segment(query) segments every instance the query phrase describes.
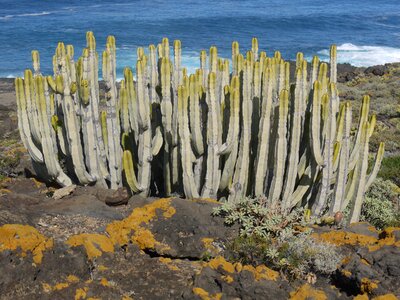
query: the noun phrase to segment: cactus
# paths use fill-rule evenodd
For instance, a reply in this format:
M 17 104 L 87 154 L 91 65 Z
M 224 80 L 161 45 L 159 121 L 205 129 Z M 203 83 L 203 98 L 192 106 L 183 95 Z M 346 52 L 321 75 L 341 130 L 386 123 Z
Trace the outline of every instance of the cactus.
M 319 61 L 318 56 L 312 59 L 310 77 L 307 73 L 308 64 L 302 53 L 297 53 L 295 83 L 290 83 L 289 62 L 284 61 L 279 50 L 271 57 L 260 51 L 256 37 L 251 40 L 251 50 L 241 55 L 238 41 L 232 43 L 232 73 L 229 72 L 229 61 L 218 57 L 218 48 L 211 46 L 208 57 L 206 51 L 200 51 L 200 68 L 192 75 L 181 65 L 182 47 L 180 40 L 174 41 L 172 60 L 168 39 L 164 38 L 158 46 L 150 45 L 147 54 L 142 46 L 137 49 L 136 77 L 130 68 L 124 68 L 124 78 L 117 88 L 115 38 L 109 35 L 103 55 L 102 76 L 106 84 L 106 108 L 101 110 L 98 77 L 98 57 L 93 32 L 87 32 L 87 43 L 80 58 L 74 61 L 74 47 L 59 42 L 53 57 L 53 74 L 45 77 L 41 74 L 39 52 L 32 51 L 33 72 L 26 69 L 24 77 L 15 79 L 18 111 L 18 121 L 21 138 L 41 176 L 65 186 L 75 183 L 85 184 L 94 183 L 114 189 L 124 184 L 134 193 L 147 197 L 154 190 L 163 195 L 180 194 L 188 198 L 225 198 L 229 201 L 236 201 L 245 196 L 265 197 L 286 212 L 298 205 L 304 206 L 316 216 L 333 215 L 351 206 L 350 222 L 358 221 L 365 191 L 377 176 L 384 153 L 384 143 L 380 144 L 372 171 L 367 175 L 368 155 L 368 143 L 376 123 L 376 115 L 369 116 L 369 96 L 364 96 L 356 135 L 351 135 L 352 115 L 350 103 L 341 104 L 336 86 L 337 76 L 337 46 L 331 46 L 330 66 Z M 62 167 L 61 158 L 66 162 Z

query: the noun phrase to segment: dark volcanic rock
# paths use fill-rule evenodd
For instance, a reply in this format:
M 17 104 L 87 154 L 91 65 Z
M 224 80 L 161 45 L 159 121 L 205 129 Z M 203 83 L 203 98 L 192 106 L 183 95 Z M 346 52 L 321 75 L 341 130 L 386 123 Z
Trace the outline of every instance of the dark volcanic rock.
M 383 76 L 388 70 L 387 66 L 385 65 L 379 65 L 375 66 L 372 66 L 365 69 L 365 74 L 372 74 L 378 76 Z

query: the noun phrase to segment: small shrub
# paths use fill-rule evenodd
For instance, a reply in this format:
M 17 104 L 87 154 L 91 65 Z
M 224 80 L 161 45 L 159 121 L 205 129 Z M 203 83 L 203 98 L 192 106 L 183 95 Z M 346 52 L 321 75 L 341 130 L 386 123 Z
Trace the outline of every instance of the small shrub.
M 281 213 L 280 207 L 267 207 L 265 198 L 252 199 L 246 198 L 236 203 L 225 203 L 214 210 L 214 215 L 224 216 L 226 224 L 230 225 L 237 222 L 241 225 L 240 236 L 233 241 L 227 248 L 231 254 L 233 260 L 248 264 L 258 265 L 264 263 L 273 268 L 281 271 L 294 278 L 302 277 L 311 272 L 329 274 L 336 270 L 337 266 L 341 260 L 341 256 L 334 245 L 328 244 L 316 240 L 310 235 L 312 229 L 305 227 L 307 224 L 304 219 L 304 209 L 296 209 L 290 212 L 286 215 Z
M 398 185 L 400 185 L 400 156 L 392 156 L 388 157 L 385 157 L 382 162 L 381 168 L 378 174 L 378 176 L 384 179 L 385 180 L 391 180 Z
M 361 213 L 361 220 L 369 222 L 377 228 L 380 229 L 391 226 L 396 226 L 400 225 L 400 212 L 399 208 L 400 194 L 400 188 L 390 180 L 385 180 L 381 178 L 377 178 L 366 193 Z

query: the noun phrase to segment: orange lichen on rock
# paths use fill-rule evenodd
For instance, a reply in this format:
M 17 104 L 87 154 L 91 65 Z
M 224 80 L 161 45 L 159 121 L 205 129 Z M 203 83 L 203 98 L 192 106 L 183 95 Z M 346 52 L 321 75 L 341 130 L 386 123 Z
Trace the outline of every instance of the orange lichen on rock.
M 87 295 L 88 287 L 83 287 L 85 288 L 79 288 L 75 291 L 75 295 L 74 299 L 76 300 L 85 299 Z
M 352 299 L 355 300 L 369 300 L 369 298 L 367 294 L 361 294 L 356 296 Z
M 172 263 L 172 259 L 170 258 L 168 258 L 160 257 L 159 260 L 161 263 L 166 264 L 169 269 L 174 271 L 178 271 L 180 270 L 177 266 Z
M 342 270 L 341 272 L 344 276 L 349 277 L 351 277 L 352 273 L 350 271 L 346 270 Z
M 362 293 L 366 293 L 370 294 L 373 290 L 378 288 L 378 285 L 379 281 L 373 280 L 371 280 L 367 278 L 362 278 L 361 281 L 361 285 L 360 289 Z
M 86 252 L 89 259 L 95 258 L 101 256 L 104 251 L 110 253 L 114 252 L 114 246 L 110 238 L 104 235 L 98 234 L 89 234 L 83 233 L 85 234 L 80 234 L 71 236 L 66 242 L 69 246 L 73 247 L 84 246 Z
M 333 231 L 325 232 L 320 234 L 314 233 L 313 236 L 318 239 L 322 240 L 322 241 L 334 244 L 338 246 L 345 245 L 357 245 L 364 246 L 368 247 L 369 251 L 375 251 L 386 245 L 388 246 L 392 245 L 395 246 L 400 247 L 400 241 L 396 241 L 394 233 L 395 231 L 400 230 L 400 228 L 395 227 L 391 227 L 386 229 L 381 232 L 378 239 L 371 236 L 342 231 Z
M 55 284 L 53 288 L 51 289 L 54 290 L 61 290 L 67 288 L 69 285 L 70 284 L 66 282 L 63 282 Z
M 209 266 L 211 268 L 217 270 L 220 268 L 229 273 L 233 273 L 235 272 L 235 268 L 233 264 L 225 260 L 225 258 L 221 256 L 217 256 L 209 261 L 208 263 L 205 263 L 205 266 Z
M 385 229 L 379 234 L 379 239 L 377 243 L 374 245 L 369 246 L 369 251 L 375 251 L 379 249 L 384 246 L 389 246 L 394 245 L 392 246 L 400 247 L 400 241 L 396 241 L 395 233 L 396 231 L 400 231 L 400 227 L 389 227 Z
M 205 300 L 220 300 L 222 297 L 222 293 L 217 293 L 213 295 L 210 295 L 208 292 L 201 288 L 197 287 L 193 288 L 193 293 L 198 296 L 199 296 L 200 299 Z
M 101 278 L 100 283 L 101 285 L 107 287 L 111 286 L 110 282 L 105 278 L 103 278 L 105 277 Z
M 79 282 L 79 278 L 77 276 L 73 275 L 68 275 L 67 277 L 67 281 L 71 283 L 74 283 Z
M 398 296 L 397 298 L 394 294 L 387 294 L 383 295 L 372 298 L 372 300 L 398 300 Z
M 270 269 L 264 265 L 260 265 L 256 267 L 254 267 L 250 265 L 245 265 L 242 270 L 244 271 L 248 271 L 252 273 L 256 281 L 258 281 L 262 279 L 267 280 L 271 280 L 276 281 L 279 276 L 279 273 L 271 269 Z
M 222 275 L 221 278 L 222 279 L 229 284 L 233 282 L 234 280 L 232 276 L 228 275 Z
M 337 246 L 346 245 L 355 245 L 368 246 L 377 243 L 377 239 L 373 237 L 365 235 L 342 231 L 330 231 L 319 234 L 315 233 L 314 232 L 313 237 L 314 237 L 325 242 L 337 245 Z
M 42 260 L 43 256 L 43 252 L 53 247 L 53 240 L 44 236 L 40 233 L 33 227 L 28 225 L 12 224 L 6 224 L 0 227 L 0 252 L 7 250 L 14 250 L 21 249 L 21 256 L 24 257 L 27 255 L 27 252 L 31 252 L 33 256 L 33 260 L 35 264 L 40 264 Z
M 97 268 L 98 271 L 105 271 L 109 269 L 109 268 L 103 265 L 99 265 Z
M 291 292 L 290 295 L 290 299 L 293 300 L 307 300 L 311 299 L 316 300 L 326 300 L 327 298 L 326 294 L 323 291 L 312 288 L 309 284 L 304 284 L 295 291 Z
M 214 239 L 212 238 L 202 238 L 202 240 L 201 240 L 205 249 L 209 252 L 214 256 L 218 254 L 220 251 L 217 247 L 213 245 L 214 241 Z
M 225 260 L 225 258 L 221 256 L 217 256 L 209 261 L 208 263 L 204 263 L 204 265 L 216 270 L 222 269 L 224 271 L 231 274 L 236 272 L 239 273 L 243 271 L 247 271 L 252 273 L 256 281 L 263 280 L 272 280 L 276 281 L 279 276 L 279 273 L 269 268 L 264 265 L 260 265 L 256 267 L 249 265 L 242 265 L 241 263 L 237 263 L 233 264 Z
M 141 249 L 153 248 L 157 245 L 163 245 L 156 241 L 151 231 L 142 227 L 141 224 L 147 224 L 157 217 L 157 210 L 163 211 L 163 218 L 171 218 L 176 212 L 175 208 L 171 207 L 171 198 L 163 198 L 141 207 L 134 209 L 130 216 L 120 221 L 115 221 L 109 224 L 106 230 L 114 244 L 121 245 L 125 245 L 132 241 L 138 244 Z M 131 235 L 132 231 L 134 231 L 133 237 Z
M 220 204 L 222 203 L 217 200 L 218 199 L 208 198 L 195 198 L 197 199 L 193 199 L 192 201 L 197 202 L 207 202 L 216 204 Z

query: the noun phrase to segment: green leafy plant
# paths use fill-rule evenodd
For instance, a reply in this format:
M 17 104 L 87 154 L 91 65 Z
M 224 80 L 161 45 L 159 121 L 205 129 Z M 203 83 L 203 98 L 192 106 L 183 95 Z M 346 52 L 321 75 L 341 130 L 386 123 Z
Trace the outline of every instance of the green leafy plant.
M 366 221 L 370 223 L 379 229 L 391 226 L 400 226 L 400 212 L 399 208 L 400 194 L 400 188 L 390 180 L 385 180 L 381 178 L 377 178 L 366 193 L 361 213 L 361 220 Z
M 311 272 L 329 274 L 335 271 L 341 259 L 336 247 L 316 240 L 311 235 L 312 230 L 305 226 L 309 225 L 307 218 L 307 210 L 301 209 L 294 209 L 286 215 L 281 213 L 280 207 L 268 206 L 266 198 L 259 198 L 253 199 L 245 198 L 235 203 L 225 203 L 214 210 L 213 215 L 224 216 L 226 225 L 240 224 L 240 235 L 227 246 L 232 259 L 243 263 L 256 265 L 264 263 L 295 278 L 302 277 Z

